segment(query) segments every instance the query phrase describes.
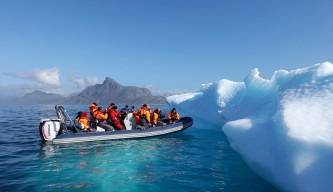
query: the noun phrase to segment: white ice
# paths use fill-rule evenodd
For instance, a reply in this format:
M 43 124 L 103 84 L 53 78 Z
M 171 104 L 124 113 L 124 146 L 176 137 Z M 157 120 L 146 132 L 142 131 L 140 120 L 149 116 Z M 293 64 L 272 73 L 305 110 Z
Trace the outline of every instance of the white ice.
M 224 79 L 216 82 L 203 85 L 200 91 L 193 93 L 172 96 L 167 98 L 169 105 L 176 108 L 183 115 L 193 115 L 196 124 L 203 128 L 206 123 L 211 123 L 221 127 L 234 150 L 238 152 L 252 170 L 282 191 L 333 191 L 333 65 L 327 62 L 311 66 L 307 68 L 288 71 L 282 70 L 276 71 L 270 80 L 260 78 L 258 69 L 253 69 L 243 82 L 234 82 Z

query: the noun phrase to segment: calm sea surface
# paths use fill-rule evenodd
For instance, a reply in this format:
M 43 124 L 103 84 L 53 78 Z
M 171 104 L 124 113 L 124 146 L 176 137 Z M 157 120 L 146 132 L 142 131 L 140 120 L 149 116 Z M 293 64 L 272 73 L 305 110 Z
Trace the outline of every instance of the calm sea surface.
M 38 130 L 40 119 L 45 118 L 56 118 L 54 105 L 0 105 L 0 191 L 132 191 L 218 191 L 251 191 L 258 192 L 277 191 L 274 187 L 260 178 L 251 171 L 237 153 L 232 150 L 220 128 L 212 127 L 199 127 L 193 126 L 183 132 L 175 133 L 163 136 L 143 139 L 95 142 L 57 145 L 43 144 L 40 139 Z M 65 108 L 73 119 L 78 111 L 88 111 L 88 105 L 64 105 Z M 169 106 L 159 106 L 165 114 L 169 111 Z M 152 106 L 153 110 L 158 106 Z

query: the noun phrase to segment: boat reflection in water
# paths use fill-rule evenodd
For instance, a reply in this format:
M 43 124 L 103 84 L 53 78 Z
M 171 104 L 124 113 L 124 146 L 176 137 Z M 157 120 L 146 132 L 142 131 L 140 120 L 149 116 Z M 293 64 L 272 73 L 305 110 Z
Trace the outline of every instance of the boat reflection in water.
M 136 187 L 138 183 L 143 184 L 147 184 L 160 181 L 161 178 L 168 177 L 175 175 L 182 174 L 182 170 L 178 168 L 171 168 L 175 165 L 180 165 L 185 162 L 189 163 L 188 158 L 186 161 L 182 159 L 182 145 L 193 137 L 179 133 L 152 138 L 132 140 L 127 140 L 105 141 L 77 143 L 60 145 L 51 145 L 45 144 L 41 146 L 41 150 L 40 159 L 45 162 L 44 167 L 41 174 L 45 174 L 45 178 L 49 178 L 53 181 L 51 186 L 59 188 L 89 188 L 93 189 L 98 186 L 98 190 L 111 190 L 120 189 L 125 185 L 134 190 L 138 190 Z M 58 179 L 54 180 L 55 176 Z

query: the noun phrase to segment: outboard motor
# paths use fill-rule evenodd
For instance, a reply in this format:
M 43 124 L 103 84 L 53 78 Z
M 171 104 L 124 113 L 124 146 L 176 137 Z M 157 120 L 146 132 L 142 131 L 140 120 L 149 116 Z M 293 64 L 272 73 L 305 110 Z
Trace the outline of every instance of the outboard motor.
M 46 119 L 42 120 L 39 127 L 40 135 L 41 139 L 45 141 L 51 141 L 57 136 L 59 132 L 61 127 L 61 123 L 60 119 Z
M 136 121 L 134 116 L 133 113 L 130 113 L 125 117 L 124 122 L 124 123 L 126 130 L 132 130 L 136 129 Z

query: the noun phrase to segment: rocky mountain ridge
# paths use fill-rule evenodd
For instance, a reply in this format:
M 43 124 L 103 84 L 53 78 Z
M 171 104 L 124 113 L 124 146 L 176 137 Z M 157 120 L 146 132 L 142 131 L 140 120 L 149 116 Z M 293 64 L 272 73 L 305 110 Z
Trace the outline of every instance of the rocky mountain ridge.
M 116 81 L 111 78 L 107 77 L 102 84 L 97 84 L 90 86 L 86 88 L 78 94 L 67 97 L 62 96 L 58 94 L 47 93 L 40 91 L 36 91 L 29 93 L 22 97 L 18 98 L 4 98 L 0 99 L 0 103 L 7 104 L 89 104 L 95 102 L 99 104 L 107 104 L 114 103 L 119 104 L 140 105 L 145 103 L 153 105 L 163 105 L 167 104 L 165 98 L 161 96 L 152 96 L 150 90 L 146 88 L 142 88 L 134 86 L 124 86 L 120 84 Z

